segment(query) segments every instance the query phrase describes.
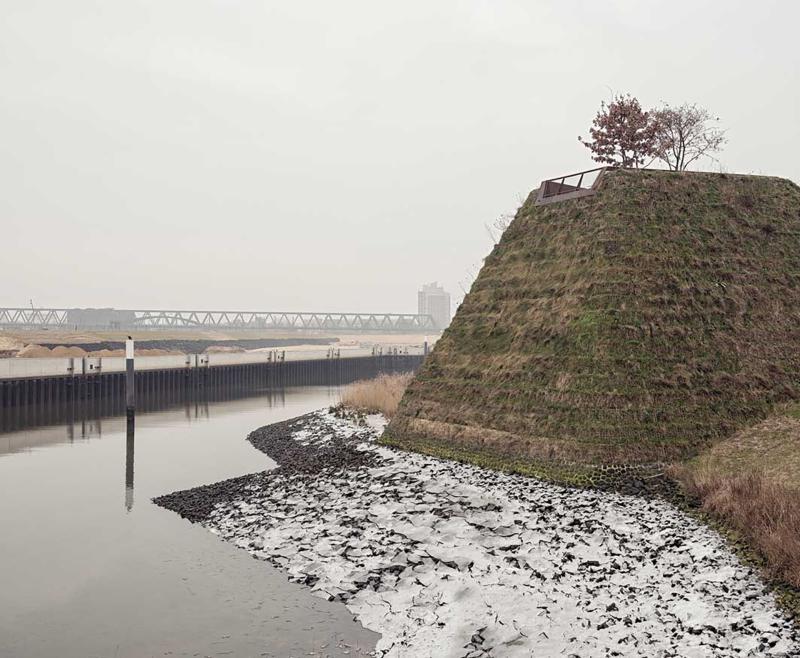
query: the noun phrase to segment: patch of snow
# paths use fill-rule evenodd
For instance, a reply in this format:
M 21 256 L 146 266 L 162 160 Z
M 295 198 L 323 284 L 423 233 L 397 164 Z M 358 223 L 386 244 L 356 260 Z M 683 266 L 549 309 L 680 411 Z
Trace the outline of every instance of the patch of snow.
M 361 424 L 320 411 L 293 438 L 304 445 L 327 446 L 333 437 L 358 437 L 358 449 L 375 453 L 377 465 L 346 471 L 323 471 L 312 476 L 274 474 L 268 486 L 248 488 L 242 499 L 218 504 L 206 523 L 211 531 L 287 571 L 292 580 L 308 584 L 322 598 L 343 601 L 365 627 L 383 634 L 375 652 L 385 658 L 405 656 L 797 656 L 800 649 L 792 624 L 781 613 L 756 573 L 739 562 L 719 535 L 663 501 L 566 488 L 523 477 L 389 449 L 372 443 L 386 424 L 382 418 L 369 417 Z

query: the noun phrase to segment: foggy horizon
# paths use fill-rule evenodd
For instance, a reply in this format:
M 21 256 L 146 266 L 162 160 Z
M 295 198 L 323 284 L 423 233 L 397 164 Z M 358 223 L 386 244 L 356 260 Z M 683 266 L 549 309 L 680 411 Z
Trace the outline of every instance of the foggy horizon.
M 632 93 L 646 106 L 697 102 L 719 117 L 729 140 L 717 163 L 705 162 L 696 168 L 780 176 L 799 182 L 800 55 L 792 34 L 800 16 L 798 5 L 773 0 L 753 13 L 751 3 L 674 2 L 548 3 L 454 3 L 259 5 L 236 1 L 172 2 L 5 2 L 0 10 L 1 130 L 3 147 L 1 306 L 71 307 L 415 313 L 419 286 L 437 280 L 458 302 L 461 285 L 492 247 L 484 225 L 515 209 L 542 179 L 597 166 L 576 137 L 585 134 L 601 102 L 615 93 Z

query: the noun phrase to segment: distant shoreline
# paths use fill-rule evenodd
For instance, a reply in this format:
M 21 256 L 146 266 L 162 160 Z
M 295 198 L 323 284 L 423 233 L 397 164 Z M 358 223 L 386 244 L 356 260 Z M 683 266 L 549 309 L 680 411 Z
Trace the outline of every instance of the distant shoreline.
M 264 348 L 293 346 L 306 344 L 315 345 L 327 345 L 338 342 L 338 338 L 330 337 L 308 337 L 300 336 L 296 338 L 250 338 L 217 340 L 211 339 L 170 339 L 136 340 L 136 346 L 143 349 L 158 349 L 179 351 L 189 353 L 201 353 L 213 346 L 239 348 L 246 350 Z M 115 341 L 111 340 L 69 344 L 70 346 L 79 347 L 87 352 L 105 350 L 122 350 L 125 346 L 124 341 Z M 36 342 L 37 345 L 51 349 L 61 346 L 66 346 L 64 342 Z

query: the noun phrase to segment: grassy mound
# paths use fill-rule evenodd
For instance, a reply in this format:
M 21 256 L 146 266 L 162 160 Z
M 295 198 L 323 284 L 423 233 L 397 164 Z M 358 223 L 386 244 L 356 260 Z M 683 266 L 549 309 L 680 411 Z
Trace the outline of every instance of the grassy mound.
M 773 404 L 800 397 L 800 188 L 784 179 L 722 174 L 608 170 L 594 196 L 537 206 L 532 193 L 488 259 L 450 326 L 406 392 L 385 436 L 394 445 L 447 454 L 455 450 L 549 470 L 560 479 L 565 467 L 665 463 L 690 457 L 720 438 L 765 418 Z

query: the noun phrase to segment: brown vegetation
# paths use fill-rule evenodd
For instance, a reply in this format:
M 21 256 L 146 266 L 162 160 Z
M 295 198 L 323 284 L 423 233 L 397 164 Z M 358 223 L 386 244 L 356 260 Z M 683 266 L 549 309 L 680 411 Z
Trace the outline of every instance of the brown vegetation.
M 397 409 L 400 400 L 413 375 L 408 373 L 381 375 L 374 379 L 358 381 L 346 387 L 342 395 L 342 402 L 346 407 L 371 413 L 379 412 L 389 418 L 393 416 Z
M 790 607 L 800 613 L 800 599 L 796 590 L 800 587 L 800 404 L 779 404 L 766 420 L 744 429 L 717 443 L 692 460 L 670 468 L 670 474 L 682 484 L 687 493 L 700 503 L 702 510 L 739 536 L 756 552 L 762 556 L 771 575 L 796 588 Z
M 772 575 L 795 587 L 800 587 L 800 492 L 771 480 L 758 470 L 735 474 L 718 473 L 708 467 L 696 468 L 681 465 L 671 468 L 672 474 L 682 483 L 688 493 L 699 499 L 702 509 L 736 532 L 763 556 Z

